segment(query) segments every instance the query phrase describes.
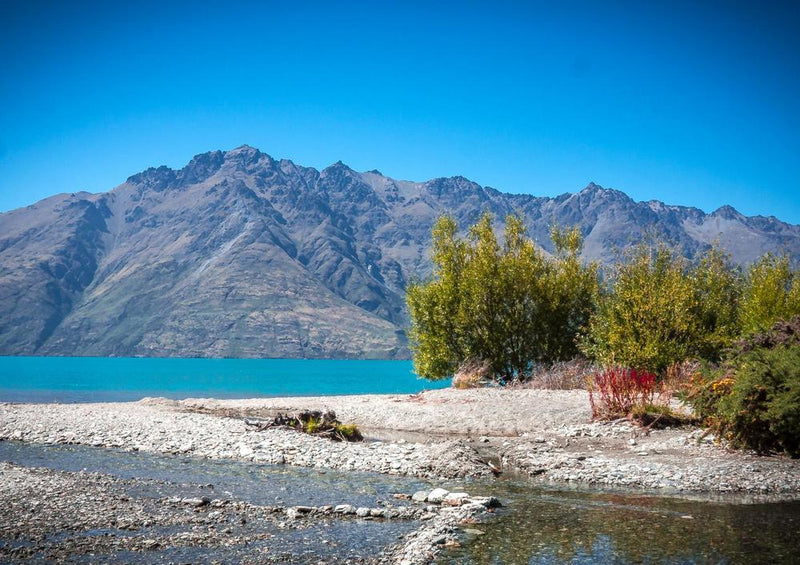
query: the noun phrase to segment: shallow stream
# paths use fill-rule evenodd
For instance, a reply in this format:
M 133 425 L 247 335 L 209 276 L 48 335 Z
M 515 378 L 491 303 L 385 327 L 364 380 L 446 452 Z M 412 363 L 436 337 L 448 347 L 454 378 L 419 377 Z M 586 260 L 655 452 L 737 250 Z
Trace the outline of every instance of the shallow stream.
M 400 478 L 373 473 L 350 473 L 197 458 L 159 455 L 75 445 L 47 445 L 0 441 L 0 460 L 27 467 L 41 467 L 55 470 L 96 472 L 134 480 L 126 490 L 132 498 L 156 499 L 170 497 L 188 498 L 205 496 L 240 501 L 267 506 L 323 506 L 343 503 L 373 508 L 388 500 L 395 506 L 408 503 L 393 499 L 392 493 L 406 493 L 430 487 L 428 483 L 416 479 Z M 269 554 L 272 562 L 316 565 L 321 560 L 358 563 L 376 554 L 419 526 L 417 521 L 377 521 L 346 519 L 320 520 L 298 529 L 268 526 L 269 542 L 241 545 L 205 547 L 168 547 L 146 552 L 116 552 L 99 559 L 88 555 L 70 557 L 69 562 L 80 563 L 110 562 L 119 564 L 182 563 L 227 563 L 260 562 L 258 555 Z M 129 536 L 136 532 L 103 529 L 87 533 L 96 536 Z M 149 526 L 140 535 L 165 534 L 175 527 Z M 234 535 L 251 533 L 255 525 L 248 522 L 244 525 L 232 524 Z M 15 540 L 0 539 L 0 544 L 19 545 Z M 14 563 L 37 563 L 40 556 Z M 52 540 L 73 535 L 65 532 L 51 537 Z
M 606 492 L 584 489 L 541 489 L 524 481 L 497 481 L 492 493 L 507 506 L 492 522 L 475 526 L 484 534 L 470 534 L 462 547 L 444 554 L 437 565 L 458 565 L 653 564 L 800 564 L 798 545 L 800 538 L 800 502 L 753 503 L 742 497 L 697 497 L 693 499 L 648 495 L 630 492 Z
M 542 488 L 518 479 L 468 484 L 451 483 L 445 487 L 462 488 L 475 495 L 497 495 L 505 505 L 490 522 L 468 526 L 461 548 L 445 550 L 438 561 L 438 565 L 480 565 L 678 563 L 689 564 L 798 563 L 797 542 L 800 537 L 800 502 L 744 503 L 742 498 L 691 499 L 619 492 Z M 145 480 L 135 483 L 132 494 L 140 497 L 191 496 L 204 495 L 237 499 L 260 505 L 320 505 L 344 503 L 374 507 L 380 501 L 392 500 L 393 492 L 409 493 L 432 486 L 426 481 L 367 473 L 350 473 L 126 452 L 81 446 L 47 446 L 0 441 L 0 460 L 27 466 L 72 471 L 83 470 Z M 324 535 L 335 543 L 320 546 L 321 533 L 313 528 L 299 532 L 287 530 L 280 544 L 271 543 L 271 551 L 278 548 L 296 556 L 298 563 L 314 562 L 314 558 L 339 560 L 367 556 L 396 541 L 402 535 L 419 526 L 416 522 L 372 522 L 353 520 L 325 526 Z M 158 561 L 238 561 L 243 552 L 258 551 L 258 547 L 220 548 L 217 553 L 198 555 L 186 548 L 158 554 Z M 128 562 L 125 555 L 115 555 L 117 562 Z M 130 558 L 141 563 L 142 553 Z

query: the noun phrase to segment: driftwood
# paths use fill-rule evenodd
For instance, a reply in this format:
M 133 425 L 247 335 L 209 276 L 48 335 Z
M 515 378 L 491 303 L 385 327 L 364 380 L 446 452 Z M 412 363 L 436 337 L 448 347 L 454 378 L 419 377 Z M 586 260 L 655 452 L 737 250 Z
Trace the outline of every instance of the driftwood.
M 363 441 L 363 437 L 355 425 L 344 425 L 337 418 L 335 412 L 331 411 L 324 412 L 318 411 L 302 411 L 294 415 L 281 413 L 272 418 L 260 420 L 245 419 L 245 424 L 259 431 L 275 428 L 291 429 L 317 436 L 329 438 L 334 441 Z

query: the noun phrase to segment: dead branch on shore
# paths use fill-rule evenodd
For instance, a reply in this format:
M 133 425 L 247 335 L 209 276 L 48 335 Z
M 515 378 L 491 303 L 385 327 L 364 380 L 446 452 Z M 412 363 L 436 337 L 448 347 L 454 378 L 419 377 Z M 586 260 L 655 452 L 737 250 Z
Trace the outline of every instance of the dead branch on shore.
M 275 428 L 290 429 L 330 439 L 334 441 L 363 441 L 363 437 L 355 424 L 342 424 L 337 418 L 335 412 L 331 411 L 324 412 L 318 411 L 302 411 L 294 415 L 281 413 L 272 418 L 261 420 L 253 420 L 245 419 L 245 424 L 259 431 Z

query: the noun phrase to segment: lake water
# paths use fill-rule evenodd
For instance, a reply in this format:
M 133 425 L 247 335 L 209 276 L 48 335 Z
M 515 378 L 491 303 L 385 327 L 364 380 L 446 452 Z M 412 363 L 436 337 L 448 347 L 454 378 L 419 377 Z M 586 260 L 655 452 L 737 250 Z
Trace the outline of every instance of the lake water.
M 449 381 L 428 381 L 417 378 L 410 361 L 264 359 L 93 358 L 89 357 L 0 357 L 0 401 L 23 402 L 84 402 L 137 400 L 146 396 L 162 396 L 170 398 L 203 397 L 229 398 L 384 393 L 411 394 L 424 390 L 449 386 Z

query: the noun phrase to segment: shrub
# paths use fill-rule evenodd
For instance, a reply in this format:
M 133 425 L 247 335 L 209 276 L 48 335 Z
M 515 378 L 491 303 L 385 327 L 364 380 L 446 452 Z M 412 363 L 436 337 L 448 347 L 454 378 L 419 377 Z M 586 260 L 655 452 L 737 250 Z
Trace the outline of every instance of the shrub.
M 694 422 L 694 419 L 686 415 L 674 411 L 666 404 L 640 404 L 634 406 L 628 415 L 631 420 L 639 425 L 644 427 L 660 429 L 668 427 L 680 426 Z
M 764 332 L 780 319 L 787 320 L 793 316 L 800 315 L 800 273 L 791 267 L 789 255 L 776 256 L 768 253 L 763 256 L 749 268 L 741 305 L 742 328 L 745 333 Z
M 584 352 L 605 366 L 618 365 L 640 367 L 659 374 L 672 365 L 693 357 L 717 358 L 724 347 L 738 334 L 737 303 L 739 289 L 738 278 L 725 255 L 714 248 L 693 265 L 662 244 L 653 246 L 641 245 L 631 250 L 626 259 L 615 265 L 609 291 L 600 298 L 599 305 L 590 322 L 581 346 Z
M 671 391 L 680 391 L 685 389 L 690 385 L 692 377 L 701 369 L 701 362 L 694 360 L 686 360 L 682 362 L 670 365 L 660 377 L 661 382 Z
M 565 390 L 586 389 L 589 378 L 596 368 L 586 359 L 582 357 L 576 357 L 569 361 L 556 362 L 551 365 L 542 366 L 535 369 L 526 385 L 531 388 L 551 390 Z
M 669 397 L 653 373 L 618 367 L 613 367 L 593 374 L 590 378 L 589 385 L 589 396 L 593 419 L 612 419 L 626 417 L 633 411 L 634 407 L 659 404 L 666 406 Z
M 305 433 L 313 435 L 319 431 L 322 423 L 321 419 L 312 416 L 306 420 L 303 424 L 303 428 Z
M 490 379 L 490 367 L 488 362 L 480 360 L 470 359 L 463 362 L 459 367 L 452 380 L 452 387 L 459 389 L 477 388 L 485 385 Z
M 742 290 L 742 280 L 739 269 L 732 266 L 729 256 L 715 247 L 705 252 L 689 270 L 695 300 L 696 332 L 695 341 L 690 347 L 690 353 L 694 356 L 712 361 L 718 361 L 724 351 L 741 332 L 741 326 L 739 316 L 739 307 Z
M 541 317 L 545 323 L 544 331 L 548 337 L 546 354 L 539 359 L 547 364 L 574 359 L 579 355 L 578 338 L 585 329 L 596 307 L 598 296 L 600 291 L 598 265 L 594 263 L 586 265 L 581 261 L 580 256 L 583 244 L 583 238 L 578 228 L 564 229 L 554 225 L 551 229 L 551 236 L 555 249 L 555 261 L 550 263 L 553 269 L 552 280 L 549 285 L 550 289 L 550 311 Z
M 557 256 L 550 261 L 526 235 L 522 220 L 517 216 L 507 216 L 503 245 L 495 237 L 490 214 L 486 214 L 470 229 L 468 242 L 457 236 L 457 225 L 451 217 L 440 217 L 433 229 L 433 277 L 426 282 L 410 284 L 407 290 L 407 301 L 411 318 L 409 334 L 416 373 L 424 378 L 437 379 L 450 377 L 467 360 L 478 359 L 488 363 L 490 378 L 503 384 L 526 379 L 534 364 L 571 358 L 577 351 L 575 340 L 578 330 L 587 322 L 593 308 L 597 285 L 596 266 L 582 266 L 579 256 L 582 241 L 579 230 L 553 230 Z
M 338 423 L 334 425 L 334 430 L 332 434 L 332 438 L 348 442 L 356 442 L 363 441 L 363 436 L 358 428 L 355 424 L 342 424 Z
M 780 342 L 781 330 L 792 324 L 777 324 L 767 335 L 753 336 L 733 349 L 728 360 L 719 368 L 707 367 L 694 378 L 684 397 L 701 419 L 721 437 L 726 439 L 735 447 L 754 449 L 759 452 L 784 451 L 794 457 L 800 456 L 800 340 L 792 338 Z M 792 321 L 800 325 L 800 317 Z

